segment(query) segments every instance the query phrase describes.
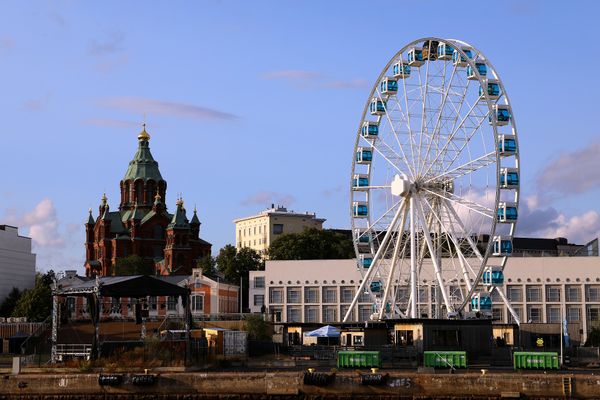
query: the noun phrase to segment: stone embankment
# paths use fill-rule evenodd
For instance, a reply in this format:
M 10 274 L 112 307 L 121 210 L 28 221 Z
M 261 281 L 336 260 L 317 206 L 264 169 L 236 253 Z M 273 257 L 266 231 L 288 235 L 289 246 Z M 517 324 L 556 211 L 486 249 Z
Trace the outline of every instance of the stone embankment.
M 0 375 L 0 400 L 9 399 L 169 399 L 269 399 L 280 399 L 304 397 L 317 399 L 374 398 L 380 399 L 405 398 L 476 398 L 489 399 L 513 397 L 528 398 L 569 398 L 591 399 L 600 397 L 600 375 L 587 374 L 537 373 L 489 373 L 484 374 L 466 373 L 422 373 L 395 371 L 387 371 L 382 376 L 386 379 L 379 385 L 372 380 L 361 379 L 362 372 L 351 371 L 337 372 L 321 385 L 316 381 L 305 381 L 303 372 L 278 371 L 274 372 L 211 372 L 207 373 L 191 372 L 151 374 L 156 379 L 140 379 L 137 373 L 114 374 L 115 381 L 101 385 L 99 381 L 100 374 L 71 373 Z

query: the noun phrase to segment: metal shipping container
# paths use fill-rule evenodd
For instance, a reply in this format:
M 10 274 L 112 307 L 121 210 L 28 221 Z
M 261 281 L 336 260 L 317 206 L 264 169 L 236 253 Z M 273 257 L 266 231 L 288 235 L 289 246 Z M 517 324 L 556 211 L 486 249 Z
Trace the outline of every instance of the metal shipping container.
M 339 351 L 337 355 L 337 364 L 338 368 L 351 367 L 376 368 L 381 367 L 381 359 L 379 351 Z
M 453 368 L 467 368 L 467 357 L 465 351 L 424 351 L 424 366 L 428 367 Z
M 223 331 L 223 350 L 225 355 L 247 355 L 247 331 Z
M 559 364 L 558 353 L 554 352 L 514 352 L 513 355 L 514 369 L 559 369 Z

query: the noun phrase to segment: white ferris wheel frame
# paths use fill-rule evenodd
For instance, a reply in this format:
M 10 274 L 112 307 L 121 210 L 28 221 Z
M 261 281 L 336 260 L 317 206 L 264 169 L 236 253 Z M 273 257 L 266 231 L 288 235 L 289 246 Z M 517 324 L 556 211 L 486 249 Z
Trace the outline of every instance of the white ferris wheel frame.
M 474 46 L 461 40 L 428 37 L 415 40 L 405 46 L 391 58 L 378 77 L 369 95 L 359 123 L 353 154 L 350 181 L 350 215 L 352 223 L 352 233 L 357 259 L 357 266 L 363 276 L 358 289 L 344 317 L 343 322 L 350 320 L 362 294 L 368 294 L 375 303 L 375 296 L 367 284 L 373 283 L 373 276 L 378 273 L 378 265 L 390 251 L 389 246 L 397 225 L 402 233 L 392 251 L 391 264 L 386 273 L 383 289 L 383 296 L 371 318 L 382 319 L 388 317 L 417 318 L 419 283 L 418 278 L 424 259 L 417 260 L 426 248 L 432 256 L 436 250 L 432 242 L 431 232 L 426 231 L 436 218 L 439 227 L 443 225 L 442 219 L 447 217 L 450 222 L 443 230 L 450 241 L 447 246 L 454 245 L 461 275 L 468 291 L 459 304 L 454 306 L 449 299 L 438 256 L 430 258 L 447 313 L 462 313 L 481 287 L 482 278 L 492 251 L 502 190 L 510 190 L 511 201 L 518 209 L 520 186 L 508 189 L 501 188 L 500 175 L 504 158 L 499 151 L 499 126 L 495 117 L 491 119 L 494 150 L 466 163 L 429 179 L 425 183 L 430 182 L 441 176 L 449 177 L 453 183 L 456 178 L 475 172 L 480 168 L 495 163 L 495 195 L 493 209 L 474 202 L 467 202 L 452 193 L 446 197 L 425 188 L 421 190 L 440 198 L 437 211 L 445 209 L 446 217 L 438 215 L 428 200 L 415 192 L 401 198 L 376 220 L 372 223 L 370 210 L 367 217 L 367 231 L 375 230 L 375 226 L 395 212 L 376 251 L 372 251 L 372 263 L 366 271 L 361 264 L 359 246 L 357 219 L 353 212 L 357 191 L 353 184 L 354 178 L 358 173 L 356 156 L 361 144 L 370 144 L 375 158 L 375 154 L 385 160 L 408 180 L 415 179 L 415 174 L 427 175 L 475 107 L 482 101 L 487 104 L 487 113 L 455 156 L 459 156 L 488 116 L 494 115 L 494 104 L 506 105 L 510 111 L 510 132 L 516 144 L 516 152 L 508 157 L 515 162 L 509 167 L 520 173 L 520 165 L 517 126 L 504 85 L 491 62 Z M 492 78 L 499 86 L 501 95 L 496 99 L 491 98 L 485 89 L 456 127 L 456 121 L 445 145 L 430 164 L 426 165 L 436 133 L 440 136 L 442 115 L 448 95 L 453 85 L 453 79 L 459 68 L 454 64 L 451 78 L 446 89 L 425 157 L 422 161 L 419 147 L 419 165 L 411 166 L 399 141 L 400 155 L 391 148 L 375 147 L 376 139 L 370 140 L 361 136 L 364 121 L 369 121 L 369 109 L 372 99 L 387 99 L 392 96 L 383 95 L 378 89 L 383 79 L 390 76 L 389 72 L 394 63 L 404 60 L 403 55 L 416 46 L 432 41 L 451 46 L 471 69 L 476 77 L 473 82 L 483 88 L 487 88 L 488 79 Z M 466 239 L 480 265 L 472 268 L 461 251 L 453 225 L 458 225 L 464 233 L 468 233 L 452 204 L 459 204 L 463 207 L 491 218 L 487 247 L 483 255 L 468 234 Z M 401 310 L 396 303 L 394 284 L 401 284 L 395 279 L 400 253 L 403 257 L 410 242 L 410 294 L 407 310 Z M 428 128 L 426 121 L 427 92 L 429 88 L 429 67 L 432 62 L 448 62 L 427 58 L 419 68 L 426 68 L 424 84 L 419 70 L 419 85 L 423 101 L 421 116 L 421 132 L 416 133 L 422 141 L 424 128 Z M 404 99 L 398 98 L 398 106 L 403 99 L 411 146 L 407 151 L 413 151 L 413 133 L 410 120 L 411 110 L 408 103 L 406 79 L 398 79 L 398 95 L 401 81 L 403 86 Z M 521 321 L 500 286 L 487 285 L 489 292 L 496 290 L 517 324 Z M 388 184 L 361 189 L 369 205 L 375 199 L 370 190 L 388 189 Z M 469 79 L 460 103 L 455 108 L 457 121 L 464 104 L 470 83 Z M 516 225 L 516 220 L 508 224 L 508 232 L 501 237 L 513 241 Z M 507 256 L 494 257 L 494 264 L 503 270 L 506 264 Z M 476 68 L 475 62 L 484 62 L 487 68 L 487 77 L 483 77 Z M 419 243 L 414 221 L 418 221 L 423 231 L 421 243 Z M 389 118 L 386 101 L 384 115 L 377 116 L 377 125 L 384 118 Z M 372 165 L 368 163 L 367 174 L 371 186 Z M 472 49 L 472 59 L 464 52 L 463 48 Z M 407 221 L 409 238 L 403 240 Z M 389 125 L 397 140 L 397 134 L 390 119 Z M 431 212 L 425 217 L 425 205 Z M 401 161 L 408 167 L 402 169 Z M 390 303 L 392 310 L 385 310 Z

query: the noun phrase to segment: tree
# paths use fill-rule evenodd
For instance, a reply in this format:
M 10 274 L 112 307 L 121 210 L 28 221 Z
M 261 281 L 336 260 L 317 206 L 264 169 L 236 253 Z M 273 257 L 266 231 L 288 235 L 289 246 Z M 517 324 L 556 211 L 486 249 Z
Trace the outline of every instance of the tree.
M 253 314 L 246 317 L 245 320 L 245 327 L 249 337 L 252 339 L 265 339 L 269 337 L 268 330 L 268 323 L 264 319 L 262 315 L 257 315 Z
M 0 306 L 0 317 L 7 317 L 11 316 L 16 305 L 18 301 L 22 294 L 22 293 L 17 287 L 13 287 L 11 291 L 8 295 L 6 299 L 4 300 Z
M 198 260 L 197 265 L 197 267 L 201 269 L 203 275 L 208 276 L 210 277 L 215 276 L 217 270 L 216 267 L 216 259 L 210 255 L 208 255 Z
M 356 257 L 351 239 L 340 233 L 332 230 L 321 230 L 314 228 L 309 228 L 300 233 L 285 234 L 279 237 L 272 242 L 269 248 L 268 252 L 270 260 L 298 260 L 321 259 L 346 259 Z
M 151 259 L 143 258 L 137 255 L 132 255 L 127 257 L 117 259 L 116 265 L 114 267 L 114 274 L 122 276 L 135 275 L 155 275 L 155 268 L 154 261 Z
M 254 250 L 250 248 L 243 248 L 238 251 L 234 246 L 228 244 L 221 249 L 215 260 L 219 271 L 224 275 L 225 279 L 233 283 L 242 285 L 241 296 L 242 296 L 243 308 L 247 308 L 247 297 L 249 281 L 249 271 L 264 270 L 264 262 L 258 253 Z
M 51 314 L 52 308 L 52 287 L 55 277 L 54 271 L 50 270 L 46 274 L 36 273 L 35 284 L 34 288 L 30 289 L 24 291 L 17 302 L 12 313 L 12 317 L 26 317 L 31 321 L 43 321 Z
M 592 328 L 589 334 L 585 343 L 585 346 L 589 346 L 596 347 L 600 346 L 600 328 L 598 327 L 592 327 Z

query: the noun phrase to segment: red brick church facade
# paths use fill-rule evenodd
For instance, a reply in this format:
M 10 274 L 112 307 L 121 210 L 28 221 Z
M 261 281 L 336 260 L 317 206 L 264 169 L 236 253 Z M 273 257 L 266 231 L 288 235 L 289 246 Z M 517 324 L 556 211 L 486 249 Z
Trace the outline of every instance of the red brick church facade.
M 99 215 L 94 219 L 91 209 L 86 226 L 86 258 L 85 267 L 87 276 L 99 275 L 104 276 L 114 275 L 114 268 L 118 259 L 134 255 L 153 260 L 158 275 L 190 275 L 198 260 L 211 253 L 211 244 L 199 238 L 201 224 L 195 209 L 191 221 L 188 219 L 182 198 L 177 200 L 175 212 L 171 214 L 167 212 L 167 208 L 163 201 L 166 195 L 167 183 L 161 176 L 157 162 L 153 159 L 149 146 L 150 137 L 144 128 L 138 137 L 138 148 L 120 184 L 121 200 L 117 211 L 110 211 L 107 197 L 103 195 L 99 209 Z

